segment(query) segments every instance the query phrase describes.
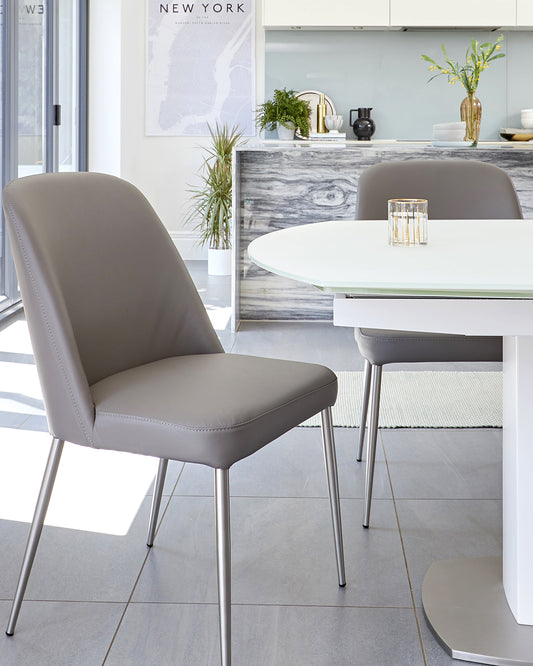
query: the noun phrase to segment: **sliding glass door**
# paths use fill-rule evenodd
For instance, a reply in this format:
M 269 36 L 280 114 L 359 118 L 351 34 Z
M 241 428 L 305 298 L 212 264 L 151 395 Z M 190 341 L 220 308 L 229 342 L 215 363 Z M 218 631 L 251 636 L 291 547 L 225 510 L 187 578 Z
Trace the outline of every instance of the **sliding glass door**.
M 86 141 L 86 59 L 87 0 L 46 0 L 42 2 L 27 0 L 0 0 L 1 40 L 1 68 L 2 78 L 0 106 L 1 122 L 1 180 L 2 186 L 14 178 L 38 173 L 63 170 L 70 171 L 85 169 Z M 0 233 L 1 270 L 0 279 L 0 318 L 20 301 L 3 218 Z
M 1 69 L 2 75 L 1 98 L 0 102 L 2 119 L 1 154 L 1 182 L 2 186 L 17 175 L 18 169 L 18 56 L 18 8 L 12 0 L 4 0 L 1 4 L 1 19 L 2 23 L 1 38 Z M 5 228 L 3 211 L 1 215 L 0 240 L 0 316 L 11 308 L 19 299 L 17 282 Z
M 18 11 L 16 30 L 17 71 L 12 73 L 16 77 L 17 95 L 16 103 L 17 119 L 17 176 L 24 176 L 45 171 L 45 127 L 44 123 L 46 79 L 47 72 L 45 66 L 46 61 L 45 54 L 46 17 L 45 4 L 36 4 L 24 0 L 16 3 Z M 16 54 L 8 54 L 9 59 Z

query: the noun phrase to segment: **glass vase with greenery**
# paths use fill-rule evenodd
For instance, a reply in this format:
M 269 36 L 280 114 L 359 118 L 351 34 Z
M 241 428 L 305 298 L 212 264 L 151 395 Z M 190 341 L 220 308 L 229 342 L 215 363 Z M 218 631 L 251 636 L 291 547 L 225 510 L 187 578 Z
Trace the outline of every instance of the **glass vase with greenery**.
M 202 165 L 201 174 L 201 185 L 188 191 L 192 193 L 192 203 L 186 218 L 187 223 L 197 221 L 196 228 L 200 233 L 200 245 L 207 245 L 211 249 L 231 249 L 232 176 L 232 153 L 234 148 L 243 143 L 242 133 L 236 125 L 230 129 L 225 122 L 221 127 L 217 122 L 213 130 L 208 124 L 211 140 L 210 145 L 206 148 L 207 154 Z
M 311 108 L 308 101 L 297 98 L 295 91 L 284 88 L 283 90 L 275 89 L 273 99 L 267 101 L 259 106 L 257 112 L 257 125 L 260 130 L 266 129 L 271 130 L 276 129 L 278 123 L 286 127 L 292 127 L 292 129 L 297 130 L 305 137 L 309 136 Z
M 478 88 L 480 75 L 489 65 L 494 60 L 505 57 L 505 54 L 500 52 L 503 35 L 500 35 L 494 43 L 488 42 L 481 44 L 473 38 L 467 49 L 464 64 L 452 59 L 448 56 L 444 43 L 441 47 L 444 56 L 445 64 L 441 65 L 427 55 L 421 55 L 422 59 L 430 63 L 429 71 L 438 72 L 427 81 L 429 82 L 442 75 L 447 76 L 449 84 L 461 83 L 467 94 L 466 98 L 461 102 L 461 120 L 466 121 L 466 128 L 465 141 L 470 141 L 476 146 L 479 136 L 481 117 L 481 103 L 475 94 Z

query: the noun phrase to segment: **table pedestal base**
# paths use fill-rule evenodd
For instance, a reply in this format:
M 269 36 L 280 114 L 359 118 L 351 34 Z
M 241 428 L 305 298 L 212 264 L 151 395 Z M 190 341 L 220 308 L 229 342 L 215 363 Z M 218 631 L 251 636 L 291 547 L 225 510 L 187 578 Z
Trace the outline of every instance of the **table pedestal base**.
M 502 583 L 502 566 L 500 557 L 486 557 L 438 561 L 432 564 L 424 579 L 422 593 L 424 612 L 431 628 L 447 652 L 456 659 L 500 666 L 533 665 L 533 626 L 518 624 L 508 606 Z

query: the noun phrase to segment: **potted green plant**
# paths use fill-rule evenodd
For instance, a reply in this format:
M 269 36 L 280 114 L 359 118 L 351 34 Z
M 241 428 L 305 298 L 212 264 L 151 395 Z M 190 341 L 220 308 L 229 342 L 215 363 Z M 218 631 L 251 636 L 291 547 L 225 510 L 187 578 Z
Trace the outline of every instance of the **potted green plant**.
M 192 202 L 186 218 L 187 222 L 197 222 L 196 227 L 200 233 L 200 245 L 208 245 L 208 274 L 213 275 L 229 275 L 231 271 L 231 226 L 232 204 L 232 154 L 235 147 L 243 143 L 241 132 L 236 125 L 230 129 L 225 122 L 221 127 L 217 122 L 213 130 L 208 124 L 211 141 L 206 149 L 207 153 L 201 168 L 201 185 L 189 190 L 192 194 Z
M 308 137 L 310 125 L 309 125 L 311 109 L 308 102 L 297 97 L 295 91 L 284 88 L 283 90 L 275 89 L 273 99 L 268 100 L 259 106 L 257 112 L 257 125 L 260 130 L 266 129 L 273 130 L 277 128 L 279 139 L 293 139 L 295 130 L 299 130 L 302 136 Z

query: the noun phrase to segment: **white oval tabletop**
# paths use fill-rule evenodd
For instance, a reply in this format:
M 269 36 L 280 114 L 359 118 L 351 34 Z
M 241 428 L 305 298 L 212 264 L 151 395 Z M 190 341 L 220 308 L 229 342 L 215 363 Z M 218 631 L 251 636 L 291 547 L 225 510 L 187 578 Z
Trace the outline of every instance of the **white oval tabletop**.
M 362 294 L 407 295 L 486 296 L 533 298 L 533 220 L 428 220 L 428 245 L 405 247 L 388 245 L 387 221 L 342 220 L 316 223 L 292 227 L 269 233 L 252 241 L 248 249 L 250 259 L 259 266 L 277 274 L 310 284 L 327 291 Z

